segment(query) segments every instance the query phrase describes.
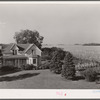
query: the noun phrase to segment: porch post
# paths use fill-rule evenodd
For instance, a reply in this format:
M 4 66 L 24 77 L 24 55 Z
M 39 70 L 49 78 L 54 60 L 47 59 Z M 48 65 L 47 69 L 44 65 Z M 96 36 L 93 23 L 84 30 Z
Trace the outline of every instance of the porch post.
M 18 58 L 18 69 L 20 67 L 20 63 Z
M 18 59 L 15 59 L 15 67 L 17 64 L 16 63 L 17 61 L 16 60 Z
M 3 61 L 2 65 L 5 66 L 5 59 L 3 59 Z

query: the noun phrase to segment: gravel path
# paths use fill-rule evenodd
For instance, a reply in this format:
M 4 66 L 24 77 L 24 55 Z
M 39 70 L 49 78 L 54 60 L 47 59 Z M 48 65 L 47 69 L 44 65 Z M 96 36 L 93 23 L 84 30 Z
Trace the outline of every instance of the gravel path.
M 100 84 L 96 84 L 95 82 L 87 82 L 84 80 L 73 81 L 64 79 L 60 76 L 62 75 L 57 75 L 52 73 L 48 70 L 33 70 L 29 71 L 24 71 L 18 72 L 11 74 L 0 76 L 0 89 L 4 89 L 2 88 L 7 89 L 100 89 Z

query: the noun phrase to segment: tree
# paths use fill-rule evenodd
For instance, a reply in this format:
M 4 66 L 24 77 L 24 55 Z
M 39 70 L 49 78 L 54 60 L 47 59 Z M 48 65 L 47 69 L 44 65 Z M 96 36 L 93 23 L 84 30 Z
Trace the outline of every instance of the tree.
M 27 30 L 22 30 L 19 32 L 15 32 L 14 38 L 18 45 L 19 44 L 24 44 L 29 43 L 33 43 L 38 47 L 41 49 L 42 44 L 44 37 L 39 35 L 39 32 L 38 31 L 34 31 L 26 29 Z
M 56 51 L 59 52 L 60 60 L 63 60 L 65 56 L 65 52 L 62 48 L 52 47 L 51 48 L 45 47 L 46 48 L 42 48 L 42 59 L 45 60 L 51 60 L 54 56 Z
M 55 73 L 60 74 L 62 69 L 62 62 L 60 60 L 60 56 L 58 51 L 55 51 L 54 55 L 51 61 L 50 68 L 50 70 L 54 72 Z
M 73 62 L 73 56 L 70 52 L 66 52 L 66 55 L 64 59 L 64 64 L 62 70 L 62 74 L 61 72 L 62 77 L 64 77 L 68 79 L 69 78 L 73 78 L 75 75 L 75 66 Z

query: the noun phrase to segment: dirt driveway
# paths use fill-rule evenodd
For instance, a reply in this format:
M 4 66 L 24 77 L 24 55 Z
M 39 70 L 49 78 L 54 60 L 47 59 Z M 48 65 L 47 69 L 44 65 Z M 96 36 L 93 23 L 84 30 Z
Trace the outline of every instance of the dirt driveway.
M 61 75 L 57 75 L 52 73 L 48 70 L 33 70 L 29 71 L 25 71 L 17 72 L 12 74 L 4 75 L 0 76 L 0 89 L 4 89 L 2 88 L 7 89 L 100 89 L 100 84 L 96 84 L 95 82 L 87 82 L 84 80 L 71 81 L 70 79 L 70 81 L 62 78 Z

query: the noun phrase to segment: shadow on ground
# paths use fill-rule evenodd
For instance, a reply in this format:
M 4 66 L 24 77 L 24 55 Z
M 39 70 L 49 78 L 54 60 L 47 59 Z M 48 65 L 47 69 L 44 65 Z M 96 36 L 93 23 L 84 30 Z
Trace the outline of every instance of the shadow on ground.
M 0 76 L 11 74 L 16 73 L 20 71 L 22 70 L 20 70 L 8 71 L 1 71 L 0 69 Z
M 72 78 L 70 77 L 71 78 L 66 78 L 62 77 L 62 80 L 65 81 L 75 81 L 84 80 L 86 79 L 82 76 L 76 76 Z
M 82 76 L 74 76 L 76 77 L 72 78 L 72 81 L 77 81 L 86 79 Z
M 13 81 L 25 79 L 31 77 L 39 75 L 41 73 L 28 73 L 24 74 L 21 74 L 17 76 L 8 76 L 0 77 L 0 82 L 7 81 Z

